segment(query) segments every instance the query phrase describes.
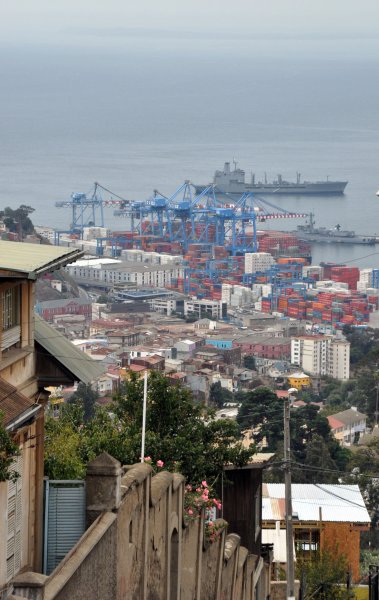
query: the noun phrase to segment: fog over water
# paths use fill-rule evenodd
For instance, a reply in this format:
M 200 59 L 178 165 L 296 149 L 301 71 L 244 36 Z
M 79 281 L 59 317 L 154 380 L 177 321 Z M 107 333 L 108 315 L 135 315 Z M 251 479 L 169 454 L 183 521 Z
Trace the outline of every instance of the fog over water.
M 76 30 L 63 23 L 47 35 L 11 37 L 11 28 L 0 43 L 0 207 L 29 204 L 35 208 L 34 223 L 67 228 L 71 219 L 68 210 L 54 208 L 55 201 L 67 199 L 72 191 L 89 191 L 95 180 L 128 199 L 145 199 L 156 189 L 169 195 L 187 178 L 196 183 L 207 183 L 226 160 L 236 159 L 249 175 L 252 170 L 258 179 L 274 179 L 279 172 L 288 180 L 294 180 L 298 170 L 306 180 L 345 179 L 349 181 L 344 197 L 276 197 L 275 202 L 291 210 L 315 213 L 317 225 L 343 227 L 364 234 L 379 234 L 379 199 L 375 194 L 379 187 L 379 42 L 371 35 L 366 21 L 357 22 L 357 31 L 338 28 L 335 36 L 317 29 L 314 35 L 306 27 L 303 36 L 293 32 L 287 18 L 281 37 L 266 25 L 255 29 L 255 36 L 239 21 L 239 28 L 228 29 L 224 18 L 224 31 L 185 28 L 181 21 L 176 28 L 171 12 L 167 22 L 141 24 L 137 12 L 131 24 L 109 19 L 105 28 L 99 18 L 90 29 L 80 17 Z M 319 246 L 312 250 L 316 260 L 355 261 L 379 248 Z M 379 254 L 351 263 L 379 267 Z M 119 230 L 123 225 L 107 208 L 106 224 Z M 297 222 L 273 222 L 268 227 L 294 229 Z

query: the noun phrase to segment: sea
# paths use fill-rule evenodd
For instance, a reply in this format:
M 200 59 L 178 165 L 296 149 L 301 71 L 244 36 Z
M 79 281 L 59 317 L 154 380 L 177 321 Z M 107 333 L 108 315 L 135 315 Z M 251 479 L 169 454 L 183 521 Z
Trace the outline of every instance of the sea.
M 253 171 L 258 179 L 274 179 L 279 173 L 289 181 L 295 180 L 298 171 L 305 180 L 345 180 L 349 182 L 344 196 L 275 197 L 275 203 L 291 211 L 313 212 L 318 226 L 332 227 L 338 224 L 359 234 L 379 235 L 379 95 L 379 42 L 375 40 L 344 39 L 330 40 L 262 40 L 200 36 L 130 35 L 124 33 L 113 39 L 88 40 L 66 45 L 43 42 L 32 44 L 0 44 L 0 209 L 25 204 L 35 208 L 32 218 L 35 224 L 67 229 L 71 219 L 70 208 L 55 208 L 55 201 L 69 200 L 72 192 L 91 193 L 95 181 L 128 200 L 145 200 L 156 190 L 169 196 L 186 180 L 201 184 L 211 182 L 215 169 L 234 159 L 245 170 L 248 178 Z M 312 252 L 315 265 L 322 260 L 367 267 L 379 267 L 379 247 L 330 245 L 313 245 Z M 113 216 L 113 208 L 105 208 L 105 225 L 112 229 L 124 229 L 127 223 Z M 263 225 L 263 228 L 293 230 L 301 221 L 282 221 Z

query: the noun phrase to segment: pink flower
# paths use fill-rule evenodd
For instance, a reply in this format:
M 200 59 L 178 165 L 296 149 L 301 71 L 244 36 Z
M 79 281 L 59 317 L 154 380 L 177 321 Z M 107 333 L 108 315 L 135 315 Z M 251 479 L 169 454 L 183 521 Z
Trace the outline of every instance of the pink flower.
M 188 510 L 188 515 L 192 516 L 193 514 L 193 510 L 191 509 Z
M 204 494 L 202 494 L 201 498 L 203 501 L 207 501 L 208 499 L 208 495 Z
M 144 461 L 147 462 L 151 462 L 151 460 L 152 460 L 150 456 L 146 456 L 145 458 L 144 456 Z
M 196 492 L 200 493 L 201 491 L 202 493 L 202 490 L 199 486 L 197 489 L 196 487 Z
M 218 503 L 218 500 L 215 498 L 213 498 L 213 502 L 217 507 Z
M 156 463 L 157 467 L 162 468 L 164 466 L 164 462 L 162 460 L 158 460 Z
M 222 509 L 222 505 L 223 504 L 219 503 L 217 505 L 218 510 L 221 510 Z
M 207 496 L 209 495 L 209 490 L 205 488 L 203 491 L 203 494 Z
M 209 521 L 208 524 L 209 527 L 213 528 L 214 527 L 214 523 L 211 521 Z
M 190 492 L 192 491 L 192 486 L 189 484 L 186 485 L 186 490 Z
M 202 482 L 202 486 L 205 488 L 209 487 L 208 486 L 207 482 L 205 481 L 207 480 L 203 480 Z

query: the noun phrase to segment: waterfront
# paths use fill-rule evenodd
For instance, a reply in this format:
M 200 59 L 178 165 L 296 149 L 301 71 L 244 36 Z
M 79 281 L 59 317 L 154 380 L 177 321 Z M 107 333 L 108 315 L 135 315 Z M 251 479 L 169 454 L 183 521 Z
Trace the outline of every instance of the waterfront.
M 0 72 L 7 94 L 0 96 L 0 120 L 2 135 L 0 150 L 0 206 L 28 204 L 37 209 L 32 218 L 35 223 L 67 228 L 70 221 L 70 211 L 54 208 L 55 201 L 68 199 L 72 191 L 89 191 L 95 179 L 126 198 L 144 200 L 156 189 L 169 196 L 186 178 L 200 184 L 211 180 L 215 169 L 234 157 L 249 176 L 252 169 L 258 178 L 273 178 L 279 173 L 291 181 L 298 170 L 304 179 L 348 179 L 346 194 L 340 197 L 283 197 L 274 199 L 279 205 L 300 212 L 314 211 L 317 226 L 333 227 L 338 223 L 345 229 L 353 229 L 358 233 L 379 234 L 379 201 L 375 194 L 378 188 L 379 120 L 377 97 L 377 58 L 373 55 L 340 56 L 327 63 L 327 52 L 322 44 L 307 47 L 311 58 L 307 60 L 291 55 L 290 42 L 287 49 L 291 61 L 282 60 L 251 41 L 225 44 L 203 40 L 193 44 L 170 40 L 158 47 L 155 56 L 148 56 L 141 40 L 126 41 L 119 47 L 111 47 L 104 53 L 94 49 L 88 54 L 81 48 L 52 48 L 49 57 L 42 47 L 35 47 L 29 52 L 4 47 Z M 313 258 L 343 262 L 371 253 L 359 247 L 342 248 L 332 245 L 313 249 Z M 272 229 L 294 229 L 297 221 L 273 222 L 263 225 Z M 106 209 L 106 225 L 119 229 L 125 224 Z M 375 255 L 367 258 L 367 266 L 379 266 Z M 227 87 L 223 76 L 226 69 L 229 77 Z

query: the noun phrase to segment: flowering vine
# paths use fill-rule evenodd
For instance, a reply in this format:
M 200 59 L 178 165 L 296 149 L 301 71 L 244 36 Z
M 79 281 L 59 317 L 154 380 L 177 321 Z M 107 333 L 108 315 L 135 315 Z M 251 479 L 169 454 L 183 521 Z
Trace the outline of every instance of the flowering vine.
M 188 522 L 200 517 L 201 511 L 205 509 L 205 539 L 212 544 L 217 538 L 225 527 L 225 523 L 215 521 L 216 517 L 216 510 L 221 510 L 222 506 L 221 502 L 214 496 L 213 491 L 204 479 L 201 485 L 195 488 L 188 483 L 185 487 L 184 505 L 185 513 L 185 520 Z
M 222 507 L 220 500 L 214 495 L 212 487 L 209 486 L 206 480 L 203 480 L 199 486 L 195 487 L 190 484 L 185 485 L 184 502 L 184 518 L 187 523 L 199 518 L 203 509 L 205 512 L 205 538 L 207 542 L 212 543 L 216 540 L 224 528 L 226 523 L 216 521 L 217 511 L 220 511 Z M 150 465 L 155 475 L 163 469 L 165 463 L 160 459 L 154 462 L 151 456 L 144 456 L 144 462 Z

